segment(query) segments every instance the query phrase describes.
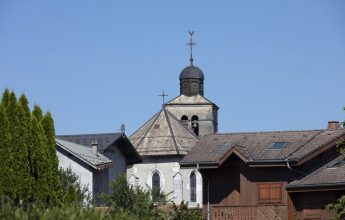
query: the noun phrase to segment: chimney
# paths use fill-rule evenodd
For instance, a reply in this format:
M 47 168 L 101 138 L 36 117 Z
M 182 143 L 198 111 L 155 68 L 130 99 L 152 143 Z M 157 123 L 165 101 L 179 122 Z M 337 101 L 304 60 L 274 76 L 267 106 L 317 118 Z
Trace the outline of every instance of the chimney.
M 91 148 L 93 154 L 97 155 L 98 157 L 98 144 L 97 140 L 92 140 L 91 146 L 92 150 Z
M 335 130 L 340 128 L 340 126 L 339 121 L 330 121 L 329 120 L 327 129 L 330 130 Z

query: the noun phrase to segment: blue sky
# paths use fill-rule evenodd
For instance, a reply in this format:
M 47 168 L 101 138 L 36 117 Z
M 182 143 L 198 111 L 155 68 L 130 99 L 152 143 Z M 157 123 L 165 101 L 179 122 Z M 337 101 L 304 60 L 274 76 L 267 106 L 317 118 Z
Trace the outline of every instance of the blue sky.
M 0 4 L 0 91 L 7 87 L 19 94 L 24 92 L 28 97 L 31 105 L 37 103 L 44 109 L 52 112 L 58 134 L 116 132 L 122 123 L 126 124 L 126 133 L 130 135 L 160 109 L 162 100 L 157 96 L 165 89 L 171 99 L 179 94 L 179 73 L 188 64 L 188 30 L 195 30 L 194 64 L 200 67 L 205 75 L 205 96 L 219 106 L 219 132 L 315 129 L 325 128 L 328 120 L 344 120 L 345 113 L 342 109 L 345 104 L 345 1 L 294 0 L 290 1 L 129 1 L 88 1 L 84 0 L 30 1 L 2 0 Z

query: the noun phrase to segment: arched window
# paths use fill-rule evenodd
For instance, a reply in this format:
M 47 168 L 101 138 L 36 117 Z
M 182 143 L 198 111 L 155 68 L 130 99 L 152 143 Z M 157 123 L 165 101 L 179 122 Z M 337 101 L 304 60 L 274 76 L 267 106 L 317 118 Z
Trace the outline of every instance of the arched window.
M 198 137 L 199 134 L 199 127 L 198 120 L 198 116 L 194 115 L 193 115 L 191 119 L 192 123 L 192 128 L 194 132 Z
M 152 176 L 152 190 L 157 191 L 161 190 L 160 189 L 160 176 L 158 172 L 154 172 Z
M 188 127 L 188 117 L 185 115 L 184 114 L 181 118 L 181 122 L 184 126 Z
M 190 201 L 192 202 L 196 202 L 196 176 L 195 172 L 192 172 L 190 176 Z

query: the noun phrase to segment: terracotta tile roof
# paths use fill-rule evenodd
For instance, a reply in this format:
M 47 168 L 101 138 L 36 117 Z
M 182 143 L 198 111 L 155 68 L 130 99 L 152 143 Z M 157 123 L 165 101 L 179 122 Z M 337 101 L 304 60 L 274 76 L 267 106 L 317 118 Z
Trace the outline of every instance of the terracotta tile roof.
M 291 131 L 254 132 L 242 133 L 230 133 L 206 135 L 192 148 L 191 152 L 182 159 L 181 165 L 188 164 L 219 163 L 221 158 L 222 158 L 230 151 L 235 149 L 248 161 L 283 161 L 287 159 L 292 160 L 299 160 L 309 154 L 340 137 L 345 135 L 345 129 L 339 129 L 335 130 L 313 130 Z M 287 142 L 286 146 L 280 149 L 276 149 L 272 148 L 273 144 L 277 142 Z
M 332 186 L 341 185 L 345 186 L 345 161 L 343 156 L 339 156 L 339 157 L 331 161 L 325 165 L 317 169 L 306 176 L 299 180 L 294 181 L 288 184 L 287 189 L 287 190 L 291 190 L 297 188 L 308 188 L 313 187 Z

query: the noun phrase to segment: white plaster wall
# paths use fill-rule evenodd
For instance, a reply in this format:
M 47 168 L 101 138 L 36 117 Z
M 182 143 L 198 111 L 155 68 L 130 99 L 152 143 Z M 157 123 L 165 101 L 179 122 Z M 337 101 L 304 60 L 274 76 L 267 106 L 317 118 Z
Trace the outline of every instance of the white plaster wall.
M 64 154 L 63 154 L 58 151 L 57 150 L 57 154 L 59 162 L 59 167 L 66 169 L 69 167 L 71 167 L 72 171 L 78 175 L 80 179 L 81 184 L 84 185 L 88 186 L 89 192 L 90 190 L 91 195 L 93 195 L 93 175 L 92 171 L 82 166 Z
M 109 183 L 116 178 L 119 173 L 125 173 L 126 171 L 126 160 L 124 155 L 119 149 L 119 147 L 121 146 L 113 145 L 108 149 L 103 154 L 111 160 L 112 160 L 113 164 L 114 165 L 110 168 L 109 169 Z
M 152 187 L 152 172 L 157 170 L 160 174 L 161 180 L 161 188 L 166 194 L 170 193 L 168 198 L 173 200 L 177 203 L 181 202 L 177 199 L 174 199 L 174 176 L 179 172 L 182 177 L 182 197 L 184 201 L 188 201 L 191 207 L 196 207 L 198 204 L 201 208 L 202 202 L 202 178 L 200 174 L 196 171 L 197 183 L 197 198 L 196 202 L 190 203 L 190 183 L 189 178 L 194 169 L 180 169 L 179 163 L 176 160 L 174 161 L 166 159 L 153 159 L 149 160 L 145 159 L 144 162 L 127 167 L 127 176 L 130 182 L 133 182 L 135 177 L 137 184 L 145 189 L 148 189 Z

